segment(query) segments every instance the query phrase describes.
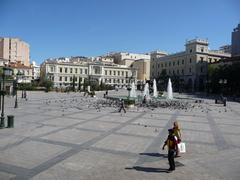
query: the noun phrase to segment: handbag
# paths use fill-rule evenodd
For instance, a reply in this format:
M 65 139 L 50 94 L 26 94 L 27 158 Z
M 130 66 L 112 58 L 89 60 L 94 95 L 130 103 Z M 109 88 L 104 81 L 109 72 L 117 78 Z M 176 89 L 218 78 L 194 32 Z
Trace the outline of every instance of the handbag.
M 180 153 L 186 153 L 186 147 L 184 142 L 182 142 L 178 144 L 177 145 Z

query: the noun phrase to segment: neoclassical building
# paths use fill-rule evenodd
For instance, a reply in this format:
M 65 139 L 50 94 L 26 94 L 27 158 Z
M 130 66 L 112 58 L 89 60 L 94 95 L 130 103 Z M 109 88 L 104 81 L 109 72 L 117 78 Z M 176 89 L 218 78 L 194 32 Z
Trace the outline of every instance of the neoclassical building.
M 151 62 L 150 69 L 151 79 L 158 79 L 164 70 L 168 76 L 176 76 L 183 82 L 185 86 L 192 90 L 197 90 L 202 89 L 207 79 L 208 67 L 208 63 L 217 62 L 221 59 L 229 58 L 231 55 L 223 51 L 217 50 L 209 50 L 208 46 L 209 44 L 207 40 L 199 39 L 192 39 L 194 40 L 187 41 L 185 45 L 185 51 L 173 54 L 168 55 L 167 53 L 156 51 L 151 53 Z
M 111 64 L 104 63 L 99 61 L 95 62 L 96 61 L 87 61 L 89 62 L 83 61 L 75 62 L 70 60 L 64 61 L 63 60 L 59 61 L 60 60 L 56 59 L 52 60 L 46 60 L 41 66 L 41 78 L 50 79 L 54 83 L 54 87 L 60 87 L 64 88 L 72 85 L 74 76 L 77 84 L 81 79 L 83 84 L 84 79 L 89 79 L 87 80 L 98 82 L 99 84 L 102 82 L 114 86 L 127 86 L 130 80 L 136 82 L 136 77 L 137 71 L 133 68 L 128 67 L 123 65 Z

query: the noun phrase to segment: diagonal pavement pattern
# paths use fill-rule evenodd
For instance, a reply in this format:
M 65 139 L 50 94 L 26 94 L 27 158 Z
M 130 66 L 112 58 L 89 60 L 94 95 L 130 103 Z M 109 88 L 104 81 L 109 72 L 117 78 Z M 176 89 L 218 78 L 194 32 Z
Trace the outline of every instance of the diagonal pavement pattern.
M 194 104 L 194 108 L 180 110 L 164 108 L 149 109 L 145 107 L 128 109 L 126 114 L 117 112 L 117 107 L 97 107 L 92 105 L 102 99 L 103 93 L 99 92 L 96 98 L 86 97 L 79 93 L 58 93 L 28 92 L 29 101 L 19 98 L 19 108 L 14 109 L 14 98 L 7 96 L 5 115 L 11 114 L 15 116 L 15 128 L 0 129 L 0 179 L 31 179 L 35 180 L 50 179 L 85 179 L 112 179 L 116 180 L 127 179 L 240 179 L 240 166 L 239 156 L 240 150 L 240 130 L 239 103 L 228 102 L 227 107 L 214 104 L 214 100 L 206 99 L 200 104 Z M 160 149 L 167 135 L 167 131 L 177 119 L 182 127 L 183 140 L 186 144 L 187 152 L 176 159 L 177 169 L 172 173 L 166 173 L 168 168 L 167 152 Z M 110 95 L 116 93 L 112 91 Z

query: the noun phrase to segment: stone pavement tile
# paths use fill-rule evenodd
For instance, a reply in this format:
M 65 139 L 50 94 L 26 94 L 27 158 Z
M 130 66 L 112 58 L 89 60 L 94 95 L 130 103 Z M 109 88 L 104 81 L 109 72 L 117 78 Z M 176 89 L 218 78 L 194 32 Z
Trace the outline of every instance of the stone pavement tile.
M 95 144 L 91 146 L 96 147 L 104 149 L 108 149 L 112 150 L 129 152 L 136 153 L 141 153 L 149 146 L 152 141 L 152 139 L 150 138 L 142 138 L 129 136 L 121 135 L 110 135 L 99 141 Z
M 150 119 L 146 119 L 140 118 L 131 123 L 134 124 L 141 125 L 154 126 L 161 127 L 165 127 L 166 123 L 167 125 L 168 120 L 151 119 Z
M 184 127 L 182 130 L 182 140 L 184 141 L 197 142 L 204 143 L 208 143 L 215 144 L 215 141 L 212 133 L 210 131 L 209 133 L 207 132 L 194 131 L 194 130 L 192 131 L 188 130 L 184 130 Z M 200 130 L 202 129 L 198 129 L 196 130 Z
M 100 133 L 88 131 L 86 131 L 75 129 L 65 129 L 42 137 L 42 139 L 45 139 L 55 141 L 70 143 L 77 144 L 81 144 L 96 137 L 100 135 Z
M 219 179 L 231 179 L 236 180 L 240 179 L 240 170 L 239 172 L 240 164 L 240 159 L 239 152 L 240 154 L 240 149 L 227 149 L 229 150 L 221 151 L 212 155 L 208 155 L 202 158 L 197 159 L 196 162 L 198 164 L 204 168 L 205 168 L 205 173 L 213 174 L 215 177 L 219 177 Z
M 198 131 L 200 130 L 207 131 L 211 132 L 211 129 L 209 125 L 210 124 L 202 123 L 189 122 L 181 121 L 180 120 L 178 121 L 181 129 L 184 130 L 198 130 Z
M 4 172 L 0 172 L 0 179 L 3 180 L 10 180 L 10 179 L 15 177 L 15 175 Z
M 29 128 L 25 130 L 27 131 L 19 133 L 14 133 L 17 134 L 24 136 L 31 137 L 41 135 L 47 133 L 49 133 L 56 130 L 60 129 L 60 127 L 56 127 L 39 125 L 34 128 Z
M 52 167 L 45 171 L 33 177 L 32 180 L 54 179 L 63 180 L 69 179 L 74 180 L 100 180 L 100 179 L 104 180 L 133 179 L 137 175 L 137 171 L 131 171 L 125 170 L 125 168 L 133 165 L 136 159 L 134 158 L 117 155 L 109 154 L 102 152 L 96 152 L 84 150 L 73 156 L 68 158 Z M 141 177 L 136 179 L 142 179 Z M 146 175 L 144 178 L 146 179 Z
M 1 152 L 0 161 L 1 163 L 5 163 L 16 166 L 27 168 L 31 168 L 35 167 L 48 160 L 66 151 L 68 148 L 62 146 L 54 145 L 40 142 L 28 141 L 30 142 L 25 142 L 11 148 L 3 151 Z
M 226 142 L 230 145 L 233 145 L 240 148 L 240 137 L 239 139 L 240 135 L 239 134 L 237 135 L 223 135 L 223 137 L 228 141 Z
M 128 125 L 124 127 L 117 131 L 117 133 L 124 133 L 132 135 L 149 136 L 156 137 L 163 128 L 156 128 L 150 127 L 146 127 L 139 125 Z
M 142 118 L 146 118 L 157 119 L 169 120 L 171 118 L 171 114 L 161 113 L 153 113 L 149 112 L 151 113 L 147 113 L 142 116 Z
M 5 136 L 1 136 L 0 134 L 0 148 L 4 148 L 15 143 L 20 142 L 24 139 L 24 137 L 20 137 L 12 135 Z
M 223 118 L 225 119 L 219 118 L 214 118 L 214 121 L 218 124 L 234 125 L 240 126 L 240 118 L 239 121 L 236 117 L 235 119 L 230 117 L 228 118 Z
M 27 115 L 26 115 L 22 117 L 15 116 L 15 121 L 19 121 L 30 122 L 41 122 L 46 120 L 50 117 L 42 116 L 40 115 L 42 114 L 29 114 Z
M 61 117 L 49 120 L 42 122 L 42 124 L 49 125 L 53 125 L 61 127 L 64 127 L 79 123 L 80 122 L 84 121 L 85 120 L 75 119 L 70 118 L 63 116 Z
M 76 128 L 92 129 L 93 130 L 107 131 L 112 129 L 118 126 L 119 126 L 119 124 L 108 122 L 93 121 L 89 121 L 89 122 L 84 123 L 76 126 Z
M 123 123 L 128 121 L 132 118 L 131 117 L 125 116 L 125 113 L 122 117 L 121 114 L 118 113 L 117 117 L 116 115 L 110 116 L 112 115 L 107 115 L 99 118 L 95 120 L 105 121 L 108 122 L 112 122 Z
M 179 121 L 184 121 L 197 122 L 208 123 L 208 121 L 206 117 L 202 117 L 190 116 L 178 116 L 177 119 Z
M 82 112 L 74 114 L 72 114 L 68 115 L 68 117 L 76 118 L 77 119 L 81 119 L 85 120 L 95 118 L 99 116 L 101 114 L 93 114 Z
M 219 124 L 217 125 L 221 132 L 224 133 L 230 133 L 237 134 L 235 135 L 240 137 L 240 126 L 232 125 L 227 125 Z
M 190 143 L 186 141 L 185 140 L 186 149 L 186 153 L 182 153 L 181 156 L 183 156 L 184 159 L 190 159 L 194 157 L 202 156 L 203 157 L 207 154 L 213 154 L 219 151 L 218 150 L 218 149 L 216 145 L 207 145 L 196 142 L 192 143 Z

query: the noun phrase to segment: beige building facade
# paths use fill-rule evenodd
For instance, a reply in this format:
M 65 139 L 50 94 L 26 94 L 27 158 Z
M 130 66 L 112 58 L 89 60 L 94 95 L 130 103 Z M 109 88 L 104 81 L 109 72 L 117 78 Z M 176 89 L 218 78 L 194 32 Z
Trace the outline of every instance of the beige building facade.
M 207 40 L 199 39 L 192 39 L 194 40 L 187 41 L 185 45 L 185 51 L 174 54 L 169 55 L 159 52 L 155 52 L 151 53 L 151 63 L 150 67 L 151 75 L 151 79 L 158 79 L 164 70 L 168 76 L 175 76 L 179 78 L 184 84 L 186 86 L 191 90 L 200 90 L 205 87 L 203 87 L 207 79 L 208 63 L 211 62 L 217 62 L 221 59 L 225 58 L 229 58 L 231 55 L 222 51 L 216 50 L 218 51 L 213 51 L 209 50 L 208 46 L 209 44 Z
M 110 65 L 99 62 L 84 62 L 78 63 L 68 62 L 46 61 L 41 65 L 41 78 L 50 79 L 54 83 L 54 87 L 63 88 L 69 87 L 73 81 L 73 77 L 77 78 L 76 79 L 75 83 L 79 83 L 80 79 L 82 84 L 85 78 L 89 80 L 97 82 L 100 84 L 102 82 L 109 85 L 122 87 L 128 85 L 130 81 L 136 81 L 136 77 L 137 71 L 130 68 L 126 66 L 114 64 Z
M 29 66 L 30 64 L 30 53 L 29 44 L 25 42 L 18 38 L 12 38 L 0 37 L 0 58 L 5 59 L 6 59 L 10 62 L 17 62 L 19 61 L 26 66 Z
M 132 67 L 137 70 L 137 80 L 143 83 L 147 82 L 146 81 L 146 80 L 150 80 L 150 60 L 148 59 L 141 59 L 134 61 L 132 65 L 133 65 Z

